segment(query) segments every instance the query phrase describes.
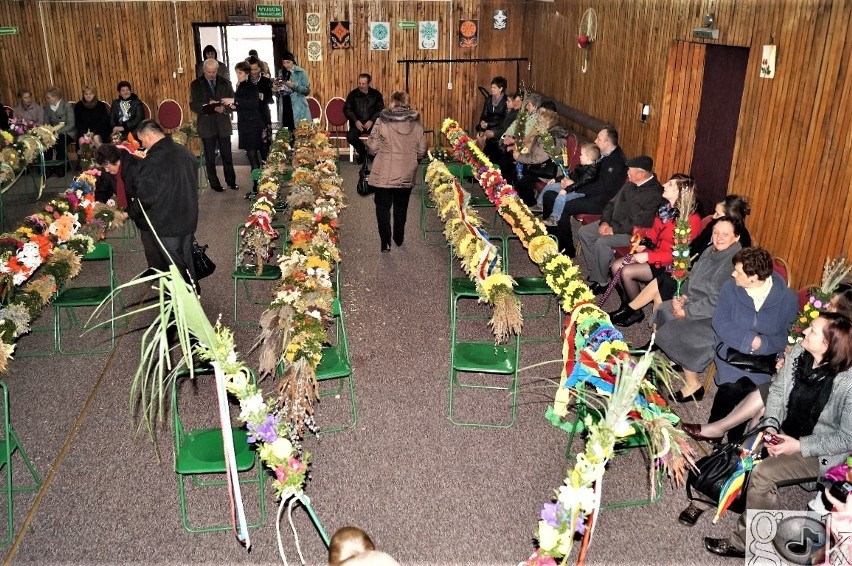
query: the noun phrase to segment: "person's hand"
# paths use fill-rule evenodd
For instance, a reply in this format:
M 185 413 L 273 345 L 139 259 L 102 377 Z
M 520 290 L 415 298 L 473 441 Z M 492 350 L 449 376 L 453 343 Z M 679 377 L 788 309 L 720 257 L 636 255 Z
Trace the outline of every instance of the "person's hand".
M 365 129 L 364 125 L 360 120 L 356 120 L 355 122 L 355 126 L 359 131 L 363 131 Z
M 374 122 L 369 120 L 363 124 L 364 130 L 368 130 L 373 126 Z
M 513 150 L 512 155 L 513 153 L 513 159 L 517 160 L 519 158 L 520 154 L 520 152 L 516 150 Z
M 674 316 L 678 319 L 682 319 L 686 318 L 686 314 L 684 309 L 673 305 L 672 310 Z
M 782 434 L 775 435 L 783 440 L 779 443 L 774 445 L 770 444 L 766 445 L 767 450 L 772 457 L 783 455 L 794 455 L 800 453 L 800 441 L 790 436 Z
M 483 134 L 486 139 L 493 139 L 495 134 L 494 133 L 492 130 L 485 130 L 485 131 Z
M 260 100 L 263 101 L 264 99 L 264 93 L 259 92 L 258 95 Z
M 233 105 L 234 103 L 234 98 L 223 98 L 219 101 L 222 103 L 228 105 Z M 214 102 L 216 101 L 212 101 L 210 102 Z
M 643 252 L 647 249 L 646 246 L 638 245 L 634 250 L 634 255 L 639 252 Z
M 287 87 L 288 87 L 291 89 L 296 89 L 294 88 L 298 85 L 292 81 L 286 81 L 285 83 Z
M 487 129 L 488 124 L 486 121 L 482 120 L 481 119 L 479 126 L 480 124 L 480 128 L 484 130 Z
M 598 234 L 601 236 L 609 236 L 614 234 L 613 229 L 609 224 L 605 222 L 601 222 L 598 229 Z
M 830 489 L 826 488 L 824 492 L 827 499 L 831 502 L 833 506 L 833 510 L 839 512 L 845 512 L 852 511 L 852 503 L 842 502 L 836 498 L 830 493 Z
M 679 297 L 674 297 L 672 298 L 672 302 L 673 306 L 677 306 L 679 308 L 683 309 L 687 301 L 687 299 L 686 295 L 682 295 Z
M 752 353 L 753 352 L 757 350 L 761 347 L 762 343 L 762 341 L 759 335 L 757 335 L 753 340 L 751 346 Z
M 559 191 L 559 195 L 563 196 L 567 194 L 567 190 L 563 188 Z
M 115 132 L 123 132 L 125 128 L 122 126 L 118 125 L 114 127 L 112 131 Z

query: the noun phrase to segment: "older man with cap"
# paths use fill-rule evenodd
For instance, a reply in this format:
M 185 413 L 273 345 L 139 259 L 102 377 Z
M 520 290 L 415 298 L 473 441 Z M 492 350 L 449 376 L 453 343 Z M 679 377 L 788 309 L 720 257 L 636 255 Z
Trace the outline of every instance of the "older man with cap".
M 662 186 L 653 173 L 653 161 L 651 157 L 643 155 L 627 161 L 627 181 L 605 207 L 600 221 L 581 227 L 578 234 L 583 251 L 590 270 L 589 281 L 591 290 L 596 294 L 602 293 L 608 284 L 614 248 L 628 246 L 635 227 L 651 227 L 656 212 L 662 202 Z

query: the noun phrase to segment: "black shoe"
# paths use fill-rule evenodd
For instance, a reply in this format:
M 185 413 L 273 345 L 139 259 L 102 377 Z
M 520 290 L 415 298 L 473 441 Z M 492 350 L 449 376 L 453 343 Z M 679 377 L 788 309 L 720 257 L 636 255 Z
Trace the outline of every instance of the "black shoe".
M 395 244 L 399 247 L 403 245 L 404 239 L 404 237 L 398 237 L 400 238 L 394 237 L 393 240 Z
M 229 186 L 230 189 L 235 191 L 239 190 L 239 186 L 236 184 L 234 184 Z
M 613 323 L 615 323 L 617 318 L 618 320 L 633 311 L 628 304 L 622 302 L 618 309 L 607 313 Z
M 589 288 L 593 294 L 598 295 L 603 294 L 606 290 L 608 286 L 593 281 L 588 283 Z
M 691 502 L 686 509 L 679 514 L 678 521 L 685 526 L 691 527 L 695 525 L 698 519 L 703 513 L 706 510 L 700 507 Z
M 256 198 L 257 197 L 257 193 L 253 192 L 247 192 L 245 196 L 243 197 L 247 200 L 252 200 Z
M 223 192 L 223 190 L 224 190 L 222 186 L 215 186 L 211 185 L 210 188 L 214 191 L 219 192 Z
M 611 321 L 615 324 L 622 327 L 629 327 L 644 320 L 645 316 L 643 310 L 634 310 L 628 306 L 626 311 L 621 316 L 611 317 Z
M 381 252 L 384 253 L 389 253 L 391 250 L 391 246 L 388 242 L 388 244 L 382 244 L 381 248 Z
M 745 552 L 734 548 L 727 539 L 718 539 L 707 537 L 704 538 L 704 546 L 707 551 L 722 557 L 741 558 L 745 558 Z
M 690 395 L 683 395 L 681 391 L 677 391 L 671 396 L 672 400 L 678 403 L 683 403 L 691 401 L 697 402 L 702 400 L 705 393 L 704 387 L 702 386 Z

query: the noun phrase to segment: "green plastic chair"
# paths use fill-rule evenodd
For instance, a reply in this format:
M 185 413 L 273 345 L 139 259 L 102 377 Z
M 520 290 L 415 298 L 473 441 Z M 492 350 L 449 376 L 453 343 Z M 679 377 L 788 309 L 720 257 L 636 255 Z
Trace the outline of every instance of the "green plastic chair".
M 547 296 L 547 305 L 542 312 L 525 312 L 524 319 L 544 318 L 550 315 L 551 309 L 555 302 L 558 326 L 555 336 L 550 337 L 534 338 L 523 338 L 522 342 L 528 343 L 541 342 L 561 341 L 562 329 L 562 310 L 554 292 L 547 284 L 543 276 L 524 276 L 513 274 L 516 285 L 514 289 L 515 294 L 519 296 Z M 509 274 L 510 254 L 509 242 L 516 242 L 520 244 L 519 238 L 514 235 L 508 235 L 503 237 L 504 261 L 505 270 Z M 555 240 L 554 236 L 550 236 Z
M 77 287 L 66 288 L 58 293 L 54 301 L 54 351 L 64 354 L 101 354 L 111 352 L 115 345 L 116 324 L 115 320 L 117 299 L 114 293 L 117 283 L 114 268 L 112 247 L 108 244 L 103 242 L 95 244 L 95 249 L 81 259 L 86 263 L 101 262 L 106 263 L 108 269 L 105 278 L 106 285 Z M 80 308 L 93 308 L 98 306 L 109 298 L 109 321 L 104 323 L 109 325 L 110 331 L 110 339 L 109 348 L 91 349 L 80 349 L 70 350 L 63 347 L 62 342 L 62 335 L 64 331 L 75 330 L 86 331 L 95 327 L 86 325 L 83 319 L 74 314 L 74 310 Z M 62 314 L 64 310 L 68 319 L 68 324 L 63 326 L 62 321 Z M 82 341 L 86 341 L 88 337 L 83 336 Z
M 194 486 L 201 488 L 227 486 L 227 479 L 203 480 L 204 476 L 225 474 L 226 470 L 223 439 L 221 428 L 209 428 L 188 430 L 184 428 L 179 412 L 178 395 L 179 386 L 190 374 L 188 370 L 180 370 L 172 383 L 172 406 L 175 446 L 174 450 L 175 460 L 174 468 L 177 475 L 182 525 L 188 532 L 197 533 L 231 530 L 232 524 L 197 527 L 190 524 L 187 512 L 186 480 L 188 476 Z M 262 465 L 256 462 L 256 453 L 247 440 L 248 434 L 246 428 L 232 428 L 237 472 L 247 472 L 256 467 L 256 475 L 239 478 L 240 485 L 257 484 L 259 491 L 259 517 L 257 522 L 247 525 L 250 528 L 259 528 L 265 521 L 266 515 L 264 485 L 265 481 L 265 473 Z M 193 369 L 196 376 L 213 376 L 213 371 L 211 367 Z M 256 382 L 255 373 L 249 370 L 252 383 Z
M 134 222 L 128 218 L 124 223 L 121 230 L 107 232 L 106 239 L 118 242 L 118 250 L 130 252 L 136 252 L 141 251 L 142 247 L 134 247 L 135 241 L 139 234 L 139 232 Z
M 233 280 L 234 284 L 233 291 L 233 316 L 235 324 L 242 327 L 252 327 L 259 326 L 259 321 L 241 321 L 238 314 L 239 296 L 239 285 L 242 284 L 245 302 L 256 304 L 266 304 L 271 300 L 267 297 L 262 300 L 253 298 L 250 289 L 250 281 L 274 281 L 280 279 L 281 271 L 277 264 L 264 263 L 260 274 L 256 274 L 256 265 L 240 265 L 238 261 L 241 239 L 240 232 L 243 224 L 236 226 Z
M 473 319 L 481 319 L 490 318 L 490 315 L 471 315 L 459 316 L 457 312 L 458 299 L 463 298 L 473 298 L 478 299 L 482 298 L 478 292 L 474 281 L 470 279 L 466 273 L 462 272 L 462 276 L 456 276 L 455 271 L 456 259 L 453 247 L 448 244 L 449 258 L 448 311 L 451 318 L 451 325 L 455 326 L 456 320 Z M 489 241 L 493 243 L 499 248 L 499 252 L 501 256 L 502 268 L 504 272 L 508 273 L 506 264 L 505 251 L 505 239 L 501 236 L 489 236 Z
M 334 342 L 323 348 L 321 360 L 316 369 L 316 378 L 320 385 L 320 398 L 334 397 L 338 398 L 344 394 L 344 387 L 348 388 L 348 393 L 350 409 L 350 417 L 345 425 L 332 426 L 320 429 L 317 434 L 330 434 L 353 428 L 357 424 L 358 416 L 354 379 L 351 363 L 342 307 L 340 299 L 336 298 L 333 303 L 332 314 L 334 321 L 334 336 L 330 339 Z M 334 382 L 335 386 L 331 388 L 322 388 L 323 382 Z
M 605 414 L 602 408 L 591 406 L 587 402 L 585 386 L 581 383 L 576 386 L 575 407 L 575 418 L 571 427 L 566 453 L 567 459 L 573 459 L 574 455 L 571 451 L 575 436 L 586 432 L 585 419 L 589 414 L 594 422 L 598 422 Z M 613 450 L 616 456 L 625 454 L 633 450 L 648 447 L 648 439 L 644 427 L 640 424 L 633 422 L 631 425 L 634 430 L 634 434 L 617 440 Z M 654 498 L 650 497 L 610 503 L 602 506 L 602 509 L 615 509 L 636 506 L 642 506 L 657 502 L 661 498 L 663 477 L 662 468 L 657 468 L 654 478 L 656 485 Z
M 11 542 L 14 534 L 14 519 L 13 494 L 19 492 L 30 492 L 37 491 L 41 486 L 41 480 L 12 426 L 10 419 L 9 396 L 7 385 L 0 380 L 0 390 L 2 390 L 3 406 L 2 424 L 3 428 L 0 438 L 0 470 L 4 471 L 7 515 L 7 533 L 5 538 L 0 542 L 0 546 L 6 546 Z M 18 486 L 13 484 L 12 456 L 16 452 L 20 455 L 31 476 L 33 483 L 28 485 Z

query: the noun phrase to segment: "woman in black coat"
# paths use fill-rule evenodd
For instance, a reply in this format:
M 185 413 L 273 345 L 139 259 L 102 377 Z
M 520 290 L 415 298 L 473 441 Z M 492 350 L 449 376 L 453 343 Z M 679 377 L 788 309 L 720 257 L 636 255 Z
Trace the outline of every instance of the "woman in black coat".
M 239 149 L 245 149 L 252 169 L 260 169 L 260 152 L 263 146 L 262 133 L 266 125 L 261 112 L 261 101 L 257 87 L 249 79 L 250 67 L 248 63 L 242 61 L 235 66 L 236 75 L 238 83 L 233 99 L 223 97 L 222 102 L 231 106 L 237 110 L 238 118 Z
M 74 106 L 75 121 L 78 135 L 82 137 L 91 131 L 94 147 L 99 147 L 102 143 L 109 142 L 111 129 L 110 117 L 111 109 L 105 102 L 99 100 L 94 87 L 87 85 L 83 87 L 81 99 Z
M 126 139 L 129 134 L 134 132 L 144 119 L 144 110 L 142 102 L 132 90 L 131 84 L 126 81 L 120 81 L 117 86 L 117 90 L 120 96 L 112 102 L 111 113 L 111 119 L 112 131 L 119 134 L 122 139 Z

